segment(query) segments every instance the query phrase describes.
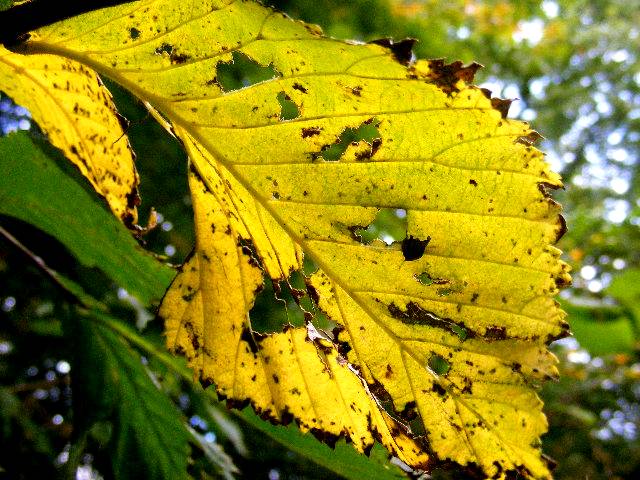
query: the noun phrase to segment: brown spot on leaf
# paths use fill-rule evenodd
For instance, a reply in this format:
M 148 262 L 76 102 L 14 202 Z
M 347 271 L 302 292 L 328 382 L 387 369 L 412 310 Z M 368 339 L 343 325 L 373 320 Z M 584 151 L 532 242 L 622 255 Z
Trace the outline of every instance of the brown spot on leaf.
M 322 129 L 321 127 L 306 127 L 301 130 L 302 138 L 306 138 L 311 137 L 317 135 L 319 135 Z
M 292 88 L 301 92 L 305 94 L 307 93 L 307 89 L 305 87 L 298 83 L 294 83 L 293 87 Z
M 506 332 L 506 328 L 501 326 L 491 326 L 486 329 L 484 336 L 486 339 L 493 340 L 505 340 L 507 337 Z
M 512 104 L 513 100 L 509 99 L 491 98 L 491 104 L 494 109 L 498 110 L 503 118 L 507 118 L 509 109 L 511 104 Z
M 544 138 L 539 133 L 535 131 L 532 131 L 526 135 L 521 136 L 516 139 L 514 143 L 519 143 L 526 146 L 530 146 L 534 145 L 537 141 Z
M 397 42 L 390 38 L 384 38 L 371 41 L 370 43 L 379 45 L 389 49 L 397 61 L 402 64 L 407 66 L 411 64 L 413 57 L 412 49 L 417 40 L 412 38 L 407 38 Z
M 459 90 L 456 84 L 461 80 L 467 83 L 472 83 L 475 73 L 483 66 L 475 62 L 464 67 L 462 61 L 455 61 L 447 65 L 443 59 L 436 59 L 429 61 L 430 72 L 427 76 L 446 93 L 458 92 Z
M 567 231 L 567 226 L 566 221 L 562 215 L 558 216 L 559 227 L 556 233 L 555 243 L 556 242 L 558 242 L 564 235 Z

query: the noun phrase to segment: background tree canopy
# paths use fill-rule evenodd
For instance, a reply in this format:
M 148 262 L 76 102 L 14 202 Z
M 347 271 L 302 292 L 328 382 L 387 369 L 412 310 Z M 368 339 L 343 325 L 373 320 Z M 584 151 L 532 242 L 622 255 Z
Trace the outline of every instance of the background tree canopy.
M 89 478 L 144 475 L 148 478 L 164 478 L 182 467 L 195 477 L 320 478 L 400 475 L 381 450 L 374 449 L 371 462 L 353 457 L 349 447 L 339 444 L 335 453 L 292 429 L 266 425 L 248 410 L 232 415 L 190 382 L 191 375 L 181 362 L 162 353 L 161 328 L 147 299 L 160 297 L 173 273 L 145 259 L 132 238 L 114 233 L 114 220 L 84 180 L 43 139 L 26 111 L 0 92 L 0 136 L 24 129 L 18 142 L 0 143 L 0 324 L 0 467 L 12 478 L 50 477 Z M 545 385 L 543 394 L 551 431 L 543 438 L 545 453 L 558 460 L 556 478 L 635 478 L 640 467 L 640 359 L 638 355 L 640 332 L 640 182 L 637 175 L 640 134 L 640 11 L 621 1 L 404 1 L 358 0 L 351 1 L 268 1 L 294 17 L 321 25 L 328 35 L 367 41 L 383 37 L 419 39 L 414 49 L 418 57 L 481 62 L 492 66 L 476 75 L 476 82 L 502 98 L 516 98 L 509 115 L 526 120 L 545 136 L 542 146 L 555 170 L 561 171 L 568 189 L 553 196 L 564 205 L 569 231 L 559 245 L 574 270 L 574 285 L 561 296 L 575 337 L 556 342 L 554 350 L 561 360 L 562 380 Z M 109 83 L 120 112 L 131 122 L 128 130 L 141 175 L 140 225 L 149 220 L 159 225 L 143 237 L 144 247 L 172 264 L 182 263 L 195 241 L 183 150 L 130 94 Z M 301 313 L 287 297 L 288 311 L 274 306 L 268 291 L 260 295 L 251 315 L 267 331 Z M 398 218 L 391 216 L 367 233 L 381 238 L 397 236 Z M 248 67 L 231 71 L 226 82 L 241 85 L 256 74 Z M 95 249 L 108 251 L 112 244 L 133 261 L 123 262 L 121 255 L 95 258 Z M 60 202 L 58 189 L 42 189 L 55 180 L 75 202 Z M 18 173 L 13 158 L 24 150 L 32 153 Z M 70 308 L 80 297 L 84 310 Z M 434 478 L 448 478 L 449 472 L 436 472 Z M 113 276 L 119 272 L 130 272 L 123 280 Z M 51 270 L 37 266 L 39 256 Z M 72 242 L 80 236 L 86 240 L 85 245 Z M 146 423 L 145 432 L 132 429 Z M 166 393 L 158 396 L 148 385 Z

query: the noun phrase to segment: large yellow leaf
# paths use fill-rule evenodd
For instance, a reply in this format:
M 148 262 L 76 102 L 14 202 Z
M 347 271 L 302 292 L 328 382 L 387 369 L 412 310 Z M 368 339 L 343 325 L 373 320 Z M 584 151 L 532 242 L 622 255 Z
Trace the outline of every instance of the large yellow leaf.
M 53 145 L 61 149 L 67 158 L 75 164 L 96 190 L 106 199 L 114 214 L 129 227 L 137 223 L 138 179 L 134 163 L 134 157 L 123 128 L 123 119 L 117 113 L 110 94 L 94 71 L 75 61 L 51 55 L 41 55 L 25 56 L 12 53 L 0 45 L 0 90 L 12 97 L 15 102 L 27 108 Z
M 339 355 L 331 343 L 322 343 L 311 324 L 308 329 L 288 327 L 281 333 L 260 335 L 252 331 L 248 316 L 255 294 L 262 286 L 262 272 L 248 249 L 237 243 L 240 237 L 230 217 L 228 209 L 214 191 L 209 190 L 193 167 L 188 174 L 194 210 L 197 241 L 196 249 L 175 279 L 164 300 L 161 314 L 167 318 L 166 333 L 172 349 L 185 354 L 191 365 L 201 371 L 202 378 L 215 381 L 219 394 L 237 404 L 249 401 L 263 417 L 287 422 L 295 418 L 302 430 L 310 431 L 330 444 L 342 436 L 349 438 L 360 452 L 368 451 L 376 438 L 406 463 L 426 468 L 427 458 L 418 445 L 407 437 L 406 429 L 381 410 L 375 399 L 345 360 Z
M 423 433 L 433 460 L 448 461 L 480 470 L 489 477 L 504 478 L 516 472 L 535 478 L 550 477 L 539 450 L 539 437 L 547 427 L 534 387 L 543 379 L 556 377 L 555 359 L 545 345 L 567 333 L 567 325 L 553 297 L 570 278 L 554 244 L 564 229 L 559 207 L 545 192 L 562 184 L 532 144 L 537 135 L 526 124 L 504 118 L 504 104 L 469 84 L 477 67 L 431 61 L 410 62 L 406 44 L 356 45 L 323 38 L 317 30 L 253 3 L 161 0 L 133 3 L 88 14 L 39 31 L 20 49 L 24 52 L 58 54 L 84 63 L 116 80 L 163 113 L 187 147 L 192 163 L 191 186 L 196 206 L 197 248 L 168 293 L 162 308 L 170 347 L 185 353 L 202 380 L 214 382 L 220 393 L 237 401 L 250 400 L 267 418 L 282 421 L 293 416 L 303 428 L 334 435 L 347 434 L 362 451 L 377 437 L 412 467 L 424 466 L 425 455 L 400 453 L 414 445 L 407 437 L 395 437 L 402 449 L 385 440 L 384 425 L 395 431 L 371 394 L 390 400 L 394 411 Z M 258 264 L 276 281 L 301 268 L 303 252 L 320 267 L 306 282 L 318 306 L 338 325 L 335 338 L 292 327 L 258 341 L 247 316 L 261 282 Z M 363 242 L 357 233 L 387 208 L 405 210 L 407 226 L 405 240 L 391 245 Z M 222 75 L 235 61 L 271 68 L 274 78 L 232 91 Z M 366 434 L 353 412 L 347 419 L 335 392 L 343 392 L 373 418 Z M 322 405 L 323 414 L 308 414 L 312 405 Z M 295 387 L 307 401 L 292 394 Z

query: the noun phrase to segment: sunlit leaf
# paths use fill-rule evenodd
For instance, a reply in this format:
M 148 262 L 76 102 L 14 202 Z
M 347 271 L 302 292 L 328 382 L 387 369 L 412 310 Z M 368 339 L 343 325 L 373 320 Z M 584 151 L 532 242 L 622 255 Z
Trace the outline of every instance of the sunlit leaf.
M 166 332 L 170 347 L 185 354 L 194 368 L 201 369 L 202 378 L 214 380 L 220 395 L 237 403 L 250 400 L 256 411 L 266 418 L 275 418 L 285 423 L 296 419 L 301 429 L 309 431 L 331 444 L 344 435 L 348 437 L 361 452 L 370 450 L 376 438 L 407 463 L 425 467 L 427 458 L 386 413 L 382 412 L 367 388 L 353 372 L 331 343 L 318 338 L 310 338 L 307 329 L 288 327 L 281 333 L 264 336 L 251 331 L 248 316 L 256 291 L 262 287 L 262 272 L 252 258 L 249 249 L 237 243 L 237 234 L 228 221 L 228 213 L 192 169 L 189 177 L 196 223 L 197 246 L 194 254 L 183 266 L 164 300 L 160 314 L 167 319 Z M 240 287 L 229 291 L 230 284 Z
M 168 292 L 163 307 L 170 347 L 186 354 L 202 380 L 214 382 L 219 392 L 234 401 L 250 401 L 264 416 L 280 422 L 294 417 L 302 427 L 328 437 L 346 433 L 361 451 L 376 437 L 411 466 L 424 467 L 424 454 L 403 448 L 413 442 L 397 433 L 391 441 L 382 428 L 390 419 L 370 393 L 389 402 L 389 408 L 425 437 L 432 460 L 454 462 L 498 479 L 518 473 L 532 478 L 550 477 L 539 450 L 539 437 L 547 428 L 533 385 L 557 375 L 555 360 L 545 345 L 568 332 L 564 315 L 552 298 L 570 278 L 553 244 L 564 231 L 559 206 L 548 197 L 547 189 L 563 185 L 532 144 L 539 136 L 525 124 L 505 118 L 508 105 L 469 85 L 478 66 L 422 60 L 411 64 L 405 43 L 350 44 L 324 38 L 315 27 L 296 22 L 254 3 L 164 1 L 136 3 L 96 12 L 38 31 L 19 51 L 57 54 L 83 62 L 123 85 L 166 117 L 186 146 L 192 162 L 191 187 L 195 205 L 197 248 Z M 315 303 L 338 325 L 333 335 L 317 331 L 311 324 L 260 337 L 252 329 L 247 316 L 262 282 L 261 268 L 274 280 L 283 280 L 302 267 L 302 253 L 310 256 L 319 268 L 306 282 Z M 389 245 L 378 240 L 367 242 L 357 232 L 367 228 L 384 208 L 406 211 L 405 239 Z M 259 73 L 260 83 L 222 81 L 217 74 L 241 59 Z M 356 404 L 352 414 L 331 393 L 337 388 Z

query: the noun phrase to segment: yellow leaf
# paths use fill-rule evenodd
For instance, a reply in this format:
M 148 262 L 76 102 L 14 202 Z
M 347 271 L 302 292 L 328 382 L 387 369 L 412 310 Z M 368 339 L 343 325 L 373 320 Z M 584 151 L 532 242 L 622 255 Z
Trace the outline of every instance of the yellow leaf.
M 282 333 L 262 335 L 252 331 L 248 316 L 255 294 L 262 286 L 262 272 L 248 249 L 240 244 L 241 237 L 229 220 L 230 216 L 225 205 L 192 168 L 188 174 L 193 203 L 197 241 L 195 252 L 183 266 L 164 299 L 160 314 L 166 318 L 166 334 L 170 348 L 185 354 L 191 365 L 205 382 L 215 382 L 219 394 L 237 406 L 249 401 L 262 417 L 287 423 L 294 419 L 303 431 L 310 431 L 332 445 L 340 437 L 348 437 L 360 452 L 369 451 L 376 438 L 406 463 L 419 467 L 426 467 L 428 458 L 416 443 L 407 436 L 406 428 L 383 411 L 353 368 L 340 356 L 332 345 L 313 338 L 314 327 L 309 324 L 310 336 L 305 328 L 286 327 Z
M 30 111 L 33 118 L 52 143 L 61 150 L 69 160 L 73 162 L 92 185 L 107 201 L 114 214 L 130 227 L 137 223 L 138 177 L 134 163 L 134 157 L 123 128 L 123 119 L 117 113 L 110 94 L 93 70 L 75 61 L 51 55 L 40 55 L 26 56 L 15 54 L 0 46 L 0 89 Z
M 134 3 L 95 12 L 37 31 L 20 51 L 57 54 L 81 61 L 122 84 L 166 116 L 187 148 L 192 163 L 191 186 L 196 206 L 197 250 L 169 291 L 162 307 L 171 348 L 184 352 L 202 379 L 215 382 L 218 391 L 232 400 L 248 400 L 267 417 L 283 420 L 285 411 L 297 419 L 302 428 L 349 436 L 362 451 L 375 435 L 360 433 L 359 420 L 332 401 L 336 387 L 375 419 L 371 429 L 380 432 L 379 405 L 369 394 L 390 398 L 394 411 L 424 433 L 433 461 L 448 461 L 480 469 L 487 477 L 506 478 L 517 472 L 530 478 L 551 478 L 539 449 L 539 438 L 547 426 L 534 386 L 557 375 L 554 356 L 547 351 L 548 342 L 567 334 L 567 323 L 553 296 L 570 278 L 554 244 L 564 230 L 559 207 L 545 191 L 563 185 L 532 143 L 540 136 L 526 124 L 506 118 L 507 102 L 491 98 L 470 83 L 477 67 L 423 60 L 410 64 L 406 43 L 352 44 L 321 37 L 317 29 L 250 2 L 206 2 L 166 0 Z M 290 328 L 259 341 L 247 318 L 261 280 L 258 263 L 273 280 L 283 279 L 302 266 L 302 253 L 311 257 L 320 268 L 306 283 L 317 304 L 338 326 L 338 336 L 319 339 L 309 330 Z M 391 208 L 406 216 L 406 239 L 389 245 L 378 240 L 367 243 L 357 234 Z M 257 71 L 262 81 L 239 89 L 227 75 L 236 63 Z M 415 467 L 423 466 L 425 456 L 417 453 L 404 461 Z M 322 405 L 322 414 L 308 416 L 311 405 Z M 308 401 L 292 397 L 296 387 Z M 394 454 L 400 453 L 380 436 Z

